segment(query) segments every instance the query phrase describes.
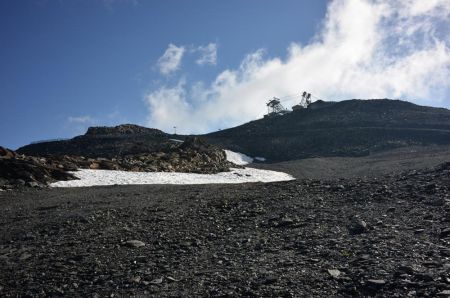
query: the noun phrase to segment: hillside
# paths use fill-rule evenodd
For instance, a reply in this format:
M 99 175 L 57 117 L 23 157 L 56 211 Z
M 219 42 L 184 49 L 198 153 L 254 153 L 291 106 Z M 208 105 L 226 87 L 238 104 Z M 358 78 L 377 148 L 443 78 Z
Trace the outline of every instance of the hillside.
M 307 109 L 297 110 L 282 116 L 267 117 L 232 128 L 201 136 L 212 144 L 252 156 L 262 156 L 270 162 L 274 162 L 316 157 L 345 156 L 363 156 L 383 150 L 414 145 L 441 145 L 450 143 L 450 111 L 446 109 L 420 106 L 408 102 L 396 100 L 382 99 L 378 100 L 350 100 L 339 102 L 315 102 Z M 18 149 L 18 153 L 30 155 L 79 155 L 89 157 L 104 157 L 109 158 L 126 155 L 159 151 L 166 151 L 176 145 L 169 139 L 173 136 L 159 130 L 128 124 L 113 127 L 92 127 L 83 135 L 67 140 L 31 144 Z M 176 137 L 184 140 L 185 135 Z
M 161 131 L 156 129 L 147 128 L 130 124 L 125 124 L 113 127 L 90 127 L 85 134 L 68 140 L 35 143 L 18 148 L 17 152 L 21 154 L 42 156 L 45 155 L 73 155 L 91 157 L 113 157 L 162 150 L 174 144 L 169 139 L 168 135 Z
M 209 142 L 218 145 L 253 156 L 261 156 L 271 161 L 282 161 L 321 156 L 363 156 L 373 152 L 400 147 L 415 145 L 446 144 L 450 143 L 450 111 L 446 109 L 420 106 L 408 102 L 397 100 L 381 99 L 377 100 L 350 100 L 328 104 L 319 105 L 306 109 L 297 110 L 283 116 L 268 117 L 254 121 L 232 128 L 208 134 L 204 136 Z
M 13 161 L 6 161 L 0 160 L 0 189 L 4 188 L 9 189 L 21 184 L 37 182 L 41 183 L 54 182 L 48 179 L 35 179 L 32 174 L 37 165 L 43 171 L 56 168 L 60 170 L 71 171 L 78 169 L 117 170 L 135 172 L 174 172 L 212 174 L 222 172 L 228 172 L 231 166 L 237 167 L 227 160 L 226 152 L 217 146 L 211 145 L 197 137 L 185 137 L 183 142 L 171 139 L 162 131 L 129 124 L 112 127 L 90 127 L 85 134 L 69 140 L 65 140 L 35 143 L 20 148 L 14 153 L 18 158 L 8 158 Z M 27 164 L 27 171 L 16 172 L 11 169 L 10 163 L 15 163 L 19 157 Z

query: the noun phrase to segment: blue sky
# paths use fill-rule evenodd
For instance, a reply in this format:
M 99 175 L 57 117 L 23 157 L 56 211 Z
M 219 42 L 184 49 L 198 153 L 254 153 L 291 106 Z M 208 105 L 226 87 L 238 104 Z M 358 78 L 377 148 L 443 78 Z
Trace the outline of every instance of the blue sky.
M 179 133 L 201 133 L 228 127 L 261 117 L 265 110 L 265 102 L 273 96 L 286 96 L 307 90 L 319 97 L 332 100 L 384 97 L 402 98 L 421 104 L 450 107 L 448 78 L 450 61 L 448 21 L 450 6 L 447 0 L 421 0 L 395 1 L 346 0 L 326 1 L 263 1 L 259 0 L 235 1 L 209 1 L 77 0 L 46 0 L 26 1 L 0 0 L 0 125 L 0 145 L 15 148 L 36 140 L 71 137 L 83 133 L 88 126 L 133 123 L 170 131 L 177 125 Z M 291 97 L 285 104 L 291 106 L 298 99 Z

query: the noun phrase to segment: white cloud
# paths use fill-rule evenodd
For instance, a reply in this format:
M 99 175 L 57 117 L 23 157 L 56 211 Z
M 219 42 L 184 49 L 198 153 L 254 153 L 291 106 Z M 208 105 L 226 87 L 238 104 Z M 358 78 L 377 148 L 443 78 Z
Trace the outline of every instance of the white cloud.
M 104 112 L 101 116 L 95 117 L 90 115 L 72 116 L 67 117 L 65 122 L 63 125 L 64 130 L 72 135 L 77 135 L 84 134 L 89 126 L 112 126 L 129 122 L 120 112 L 119 107 L 115 107 L 109 112 Z
M 72 135 L 79 135 L 84 134 L 89 126 L 97 125 L 99 122 L 98 120 L 89 115 L 84 115 L 80 116 L 71 116 L 66 119 L 66 123 L 64 123 L 64 129 Z
M 450 3 L 448 0 L 425 0 L 427 1 L 421 0 L 408 0 L 407 6 L 409 9 L 408 13 L 413 16 L 422 15 L 430 12 L 431 11 L 435 10 L 434 14 L 435 12 L 436 14 L 436 10 L 440 10 L 440 12 L 446 13 L 448 16 L 449 11 Z
M 195 61 L 199 65 L 216 65 L 217 61 L 217 44 L 215 43 L 209 43 L 208 45 L 204 46 L 200 46 L 196 49 L 200 54 L 200 58 Z
M 168 48 L 166 50 L 162 56 L 158 59 L 158 63 L 157 64 L 159 68 L 159 71 L 164 75 L 168 75 L 174 72 L 179 69 L 183 55 L 184 55 L 185 49 L 183 46 L 177 47 L 177 46 L 173 44 L 169 44 Z
M 181 79 L 176 86 L 169 88 L 163 87 L 154 92 L 153 92 L 146 97 L 146 101 L 152 113 L 152 127 L 159 127 L 163 128 L 167 131 L 172 131 L 174 126 L 176 126 L 179 133 L 187 133 L 186 127 L 189 122 L 189 129 L 199 130 L 203 126 L 199 123 L 195 123 L 191 121 L 192 114 L 191 113 L 192 106 L 189 105 L 186 100 L 185 80 Z M 191 126 L 195 124 L 195 127 Z
M 445 96 L 450 93 L 450 20 L 450 5 L 448 0 L 377 0 L 335 0 L 329 4 L 322 28 L 312 42 L 304 45 L 293 43 L 288 47 L 286 58 L 268 57 L 262 49 L 248 55 L 243 59 L 239 68 L 223 70 L 212 83 L 197 82 L 189 86 L 183 79 L 175 86 L 164 86 L 147 94 L 146 100 L 149 108 L 148 125 L 169 131 L 174 126 L 183 127 L 185 133 L 199 133 L 232 126 L 261 117 L 265 111 L 265 102 L 272 97 L 308 91 L 324 99 L 335 100 L 354 98 L 402 98 L 424 104 L 438 105 L 445 103 Z M 289 106 L 296 103 L 292 101 L 285 103 Z
M 68 117 L 68 122 L 70 123 L 87 124 L 91 124 L 96 122 L 91 116 L 87 115 L 83 116 L 71 117 L 73 116 Z
M 113 11 L 116 6 L 121 5 L 128 5 L 135 6 L 139 5 L 139 0 L 101 0 L 106 9 Z

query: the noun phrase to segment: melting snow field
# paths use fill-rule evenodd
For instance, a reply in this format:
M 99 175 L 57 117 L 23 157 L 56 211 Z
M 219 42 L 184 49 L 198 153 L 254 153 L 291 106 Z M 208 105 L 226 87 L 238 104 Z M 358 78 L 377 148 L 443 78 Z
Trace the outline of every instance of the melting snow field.
M 240 169 L 236 168 L 232 168 L 230 172 L 223 172 L 215 174 L 202 174 L 190 173 L 168 172 L 136 172 L 109 170 L 98 170 L 82 169 L 72 173 L 81 180 L 59 181 L 51 184 L 52 187 L 80 187 L 102 185 L 151 184 L 211 184 L 234 183 L 259 182 L 265 182 L 286 181 L 295 179 L 290 175 L 280 172 L 249 168 Z M 227 160 L 238 165 L 245 165 L 254 162 L 252 158 L 244 154 L 226 150 Z
M 242 169 L 233 169 L 229 172 L 223 172 L 215 174 L 201 174 L 189 173 L 167 172 L 136 172 L 105 170 L 98 170 L 82 169 L 73 173 L 77 177 L 81 180 L 59 181 L 51 184 L 52 187 L 77 187 L 101 185 L 150 184 L 201 184 L 224 183 L 266 182 L 284 181 L 293 180 L 293 177 L 285 173 L 273 171 L 248 168 Z
M 253 162 L 253 158 L 250 157 L 244 154 L 238 152 L 234 152 L 229 150 L 224 150 L 226 154 L 227 160 L 234 163 L 234 164 L 241 165 L 245 165 Z

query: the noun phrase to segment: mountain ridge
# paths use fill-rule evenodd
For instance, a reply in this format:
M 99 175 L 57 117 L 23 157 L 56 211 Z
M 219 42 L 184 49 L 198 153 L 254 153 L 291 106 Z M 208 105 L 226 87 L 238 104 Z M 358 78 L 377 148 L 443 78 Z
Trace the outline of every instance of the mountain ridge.
M 339 102 L 321 107 L 296 110 L 283 116 L 277 116 L 267 117 L 249 122 L 239 126 L 208 134 L 204 136 L 209 142 L 254 156 L 262 156 L 271 161 L 282 161 L 320 156 L 362 156 L 378 151 L 411 145 L 445 144 L 450 142 L 450 111 L 446 109 L 421 106 L 405 101 L 384 99 L 364 100 L 357 100 L 353 99 Z
M 307 108 L 296 110 L 281 116 L 272 116 L 248 122 L 238 126 L 198 136 L 217 146 L 251 155 L 264 157 L 270 162 L 276 162 L 320 156 L 363 156 L 374 152 L 413 145 L 450 144 L 450 111 L 444 108 L 437 108 L 417 105 L 406 101 L 385 99 L 375 99 L 369 100 L 353 99 L 337 102 L 314 102 Z M 174 136 L 153 128 L 147 128 L 132 124 L 124 124 L 113 127 L 90 127 L 85 134 L 69 140 L 32 144 L 19 148 L 17 152 L 32 155 L 54 154 L 58 155 L 73 154 L 88 156 L 103 156 L 112 157 L 123 154 L 133 154 L 158 150 L 171 145 Z M 181 140 L 188 136 L 176 135 Z

